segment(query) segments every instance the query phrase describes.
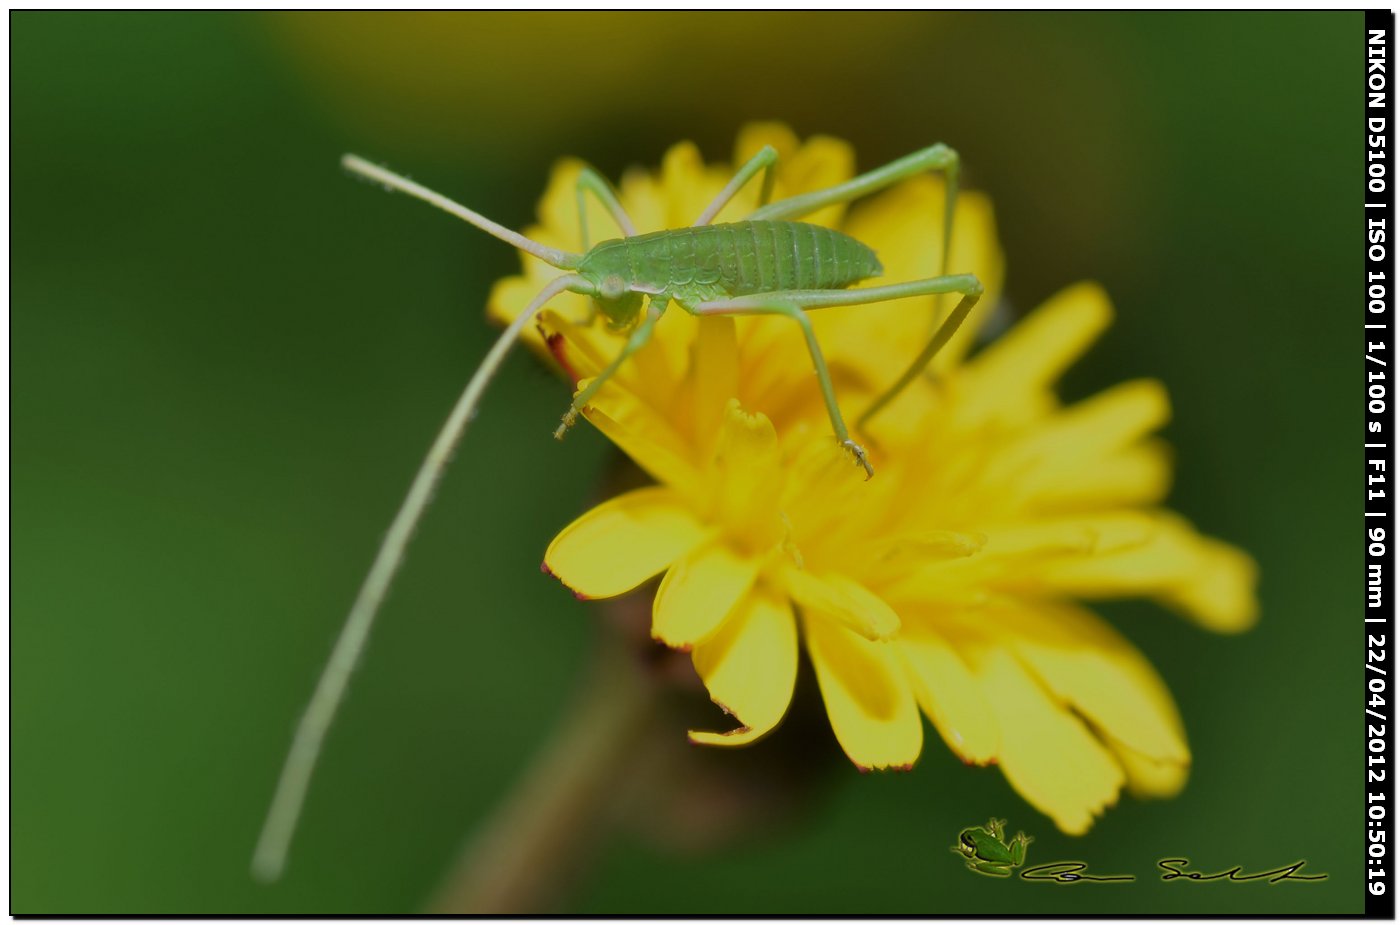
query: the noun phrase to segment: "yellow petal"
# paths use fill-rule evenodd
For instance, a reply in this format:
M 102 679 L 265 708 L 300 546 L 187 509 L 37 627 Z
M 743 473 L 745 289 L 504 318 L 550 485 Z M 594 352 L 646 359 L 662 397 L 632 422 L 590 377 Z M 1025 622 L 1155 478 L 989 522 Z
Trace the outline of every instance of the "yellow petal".
M 760 563 L 757 558 L 739 555 L 720 537 L 699 545 L 674 563 L 662 581 L 654 600 L 652 631 L 654 638 L 671 647 L 685 649 L 706 641 L 716 632 L 747 593 L 756 579 Z
M 839 184 L 853 177 L 855 160 L 853 148 L 845 141 L 825 136 L 814 136 L 803 144 L 787 125 L 777 122 L 756 122 L 745 125 L 738 134 L 734 151 L 734 171 L 746 163 L 765 145 L 771 145 L 778 153 L 776 179 L 771 202 Z M 762 181 L 761 176 L 753 179 L 717 217 L 717 221 L 740 221 L 758 207 Z M 844 213 L 845 205 L 836 204 L 804 217 L 802 221 L 834 227 Z
M 585 164 L 577 158 L 565 157 L 557 161 L 552 171 L 545 191 L 537 207 L 540 224 L 557 236 L 557 246 L 572 252 L 580 252 L 583 248 L 579 215 L 578 178 Z M 591 244 L 622 236 L 622 232 L 611 213 L 596 196 L 589 193 L 583 196 Z
M 595 328 L 573 324 L 551 309 L 545 309 L 540 312 L 536 332 L 543 334 L 550 357 L 561 367 L 560 371 L 569 377 L 574 383 L 594 376 L 609 363 L 605 348 L 613 345 L 604 343 Z
M 493 321 L 503 326 L 507 325 L 515 319 L 541 291 L 549 277 L 544 280 L 537 280 L 524 276 L 513 276 L 499 279 L 492 289 L 487 301 L 487 315 Z M 551 300 L 549 304 L 556 315 L 573 320 L 580 320 L 587 316 L 588 305 L 585 297 L 565 292 Z M 543 339 L 535 325 L 530 325 L 521 333 L 521 342 L 527 344 L 537 354 L 547 356 L 549 352 Z M 555 271 L 553 276 L 560 275 Z
M 631 375 L 621 380 L 623 384 L 628 385 L 653 406 L 666 413 L 671 413 L 671 399 L 681 383 L 684 366 L 667 346 L 667 330 L 686 313 L 675 310 L 666 314 L 656 325 L 662 334 L 661 338 L 654 336 L 640 349 L 634 352 L 618 373 L 625 371 Z M 623 338 L 619 338 L 614 353 L 622 347 Z
M 759 408 L 770 414 L 780 413 L 796 402 L 814 399 L 820 401 L 820 394 L 813 376 L 812 361 L 801 331 L 791 319 L 778 316 L 751 316 L 736 319 L 740 357 L 739 382 L 746 407 Z
M 692 142 L 685 141 L 672 146 L 663 156 L 661 170 L 661 181 L 667 212 L 665 228 L 689 227 L 721 190 L 730 177 L 731 171 L 707 169 L 699 150 Z
M 1180 760 L 1145 755 L 1125 744 L 1102 726 L 1098 726 L 1099 737 L 1114 753 L 1127 775 L 1127 785 L 1130 793 L 1141 798 L 1168 798 L 1177 795 L 1185 785 L 1189 776 L 1191 762 L 1189 754 Z M 1175 737 L 1185 746 L 1186 740 L 1184 725 L 1174 702 L 1164 683 L 1144 686 L 1140 691 L 1155 700 L 1155 713 L 1169 723 Z
M 1095 557 L 1143 545 L 1156 534 L 1158 520 L 1152 516 L 1131 510 L 1051 519 L 1032 520 L 991 527 L 981 536 L 983 543 L 974 556 L 959 558 L 925 556 L 914 562 L 904 562 L 898 573 L 888 577 L 889 585 L 881 588 L 888 599 L 902 604 L 907 601 L 985 601 L 990 591 L 997 588 L 1031 594 L 1043 592 L 1045 583 L 1040 576 L 1042 570 L 1054 570 L 1060 562 L 1092 561 Z
M 881 640 L 892 636 L 900 627 L 899 617 L 881 598 L 847 576 L 831 573 L 819 576 L 797 568 L 788 568 L 785 573 L 787 588 L 798 604 L 815 616 L 819 615 L 829 617 L 869 640 Z
M 784 529 L 779 506 L 785 475 L 781 462 L 776 432 L 766 416 L 746 414 L 732 398 L 726 408 L 715 452 L 716 502 L 715 519 L 726 526 L 730 535 L 743 538 L 742 547 L 757 554 L 766 551 L 782 538 Z
M 1026 577 L 1054 589 L 1066 591 L 1075 596 L 1097 598 L 1145 595 L 1164 591 L 1186 577 L 1197 562 L 1190 538 L 1168 517 L 1160 516 L 1148 542 L 1103 555 L 1059 558 L 1041 565 Z
M 1190 758 L 1177 712 L 1167 688 L 1145 657 L 1106 623 L 1093 614 L 1075 607 L 1043 604 L 1014 608 L 999 608 L 980 623 L 989 636 L 1003 640 L 1034 673 L 1049 692 L 1120 742 L 1151 760 L 1185 764 Z
M 881 276 L 861 283 L 861 288 L 938 276 L 942 254 L 942 214 L 944 193 L 942 183 L 931 176 L 916 177 L 856 205 L 842 230 L 875 250 L 885 271 Z M 875 381 L 887 381 L 903 369 L 897 364 L 911 362 L 934 330 L 934 296 L 836 308 L 812 313 L 811 320 L 830 361 L 849 364 Z
M 664 190 L 658 176 L 641 167 L 633 167 L 624 172 L 618 187 L 620 199 L 640 234 L 662 230 L 667 227 L 668 210 Z
M 924 558 L 963 558 L 980 552 L 987 545 L 987 535 L 978 533 L 966 533 L 943 530 L 933 530 L 902 535 L 892 542 L 890 550 L 893 554 L 917 556 Z
M 782 505 L 793 519 L 798 545 L 821 544 L 836 537 L 862 534 L 862 526 L 878 516 L 877 506 L 870 503 L 886 482 L 866 481 L 860 468 L 828 432 L 800 441 L 787 466 L 788 473 Z
M 1164 386 L 1153 380 L 1135 380 L 1117 385 L 1066 409 L 1037 430 L 1027 446 L 1041 462 L 1041 471 L 1035 474 L 1043 480 L 1056 474 L 1055 467 L 1075 465 L 1081 461 L 1119 450 L 1163 426 L 1168 421 L 1170 406 Z
M 693 441 L 703 456 L 713 452 L 715 440 L 721 430 L 729 402 L 739 394 L 739 355 L 734 318 L 718 317 L 699 318 L 687 383 L 689 387 L 693 412 Z
M 882 276 L 859 284 L 864 287 L 929 278 L 942 274 L 944 182 L 941 177 L 925 173 L 854 206 L 842 230 L 875 250 L 885 270 Z M 832 363 L 851 365 L 882 385 L 909 363 L 936 330 L 936 322 L 956 305 L 957 295 L 928 296 L 813 313 L 813 323 Z M 933 364 L 935 370 L 950 369 L 975 338 L 976 333 L 995 306 L 1000 285 L 1001 261 L 990 201 L 976 193 L 961 193 L 954 215 L 953 245 L 948 255 L 947 273 L 974 273 L 987 291 Z
M 1164 603 L 1183 612 L 1208 629 L 1224 633 L 1242 632 L 1253 626 L 1258 618 L 1258 604 L 1255 591 L 1258 580 L 1258 571 L 1254 560 L 1238 548 L 1208 537 L 1198 536 L 1196 540 L 1196 564 L 1186 579 L 1160 597 Z
M 980 484 L 1023 507 L 1033 505 L 1035 499 L 1096 460 L 1118 454 L 1163 425 L 1170 414 L 1166 390 L 1156 381 L 1138 380 L 1117 385 L 1025 429 L 1023 438 L 1002 448 L 979 475 Z
M 540 290 L 536 287 L 532 287 L 531 281 L 522 276 L 512 276 L 499 279 L 493 286 L 487 302 L 487 313 L 489 318 L 501 325 L 507 325 L 517 317 Z M 538 348 L 543 346 L 542 340 L 537 337 L 532 345 Z
M 908 668 L 918 702 L 950 749 L 965 763 L 985 765 L 995 759 L 1000 742 L 1000 736 L 995 717 L 975 678 L 950 645 L 941 637 L 925 632 L 901 634 L 896 644 Z
M 1053 385 L 1068 366 L 1085 351 L 1111 322 L 1113 310 L 1106 294 L 1098 284 L 1085 282 L 1063 290 L 1006 332 L 963 370 L 958 414 L 960 420 L 971 422 L 998 415 L 1013 420 L 1021 419 L 1020 409 L 1029 397 Z
M 1002 292 L 1005 260 L 998 237 L 993 206 L 990 197 L 977 192 L 963 191 L 959 196 L 955 213 L 953 239 L 948 258 L 948 273 L 974 273 L 983 285 L 985 293 L 968 318 L 948 342 L 932 364 L 934 370 L 942 372 L 957 367 L 974 344 L 996 308 Z M 942 302 L 944 312 L 950 311 L 955 304 L 955 297 L 949 296 Z
M 1180 793 L 1189 778 L 1190 762 L 1155 761 L 1132 750 L 1110 737 L 1105 737 L 1106 742 L 1122 765 L 1127 776 L 1127 786 L 1129 793 L 1138 798 L 1171 798 Z
M 1251 557 L 1232 546 L 1197 534 L 1184 519 L 1159 511 L 1157 528 L 1148 542 L 1101 555 L 1060 559 L 1041 565 L 1035 570 L 1034 579 L 1056 590 L 1087 598 L 1112 598 L 1130 596 L 1152 596 L 1180 610 L 1207 628 L 1220 632 L 1239 632 L 1252 626 L 1258 615 L 1256 595 L 1257 569 Z
M 544 559 L 544 567 L 578 595 L 587 598 L 608 598 L 628 592 L 657 574 L 698 544 L 705 530 L 674 492 L 665 488 L 646 488 L 619 496 L 587 512 L 561 531 L 549 545 Z
M 550 358 L 577 384 L 592 377 L 609 365 L 624 347 L 626 338 L 608 330 L 601 322 L 587 324 L 571 322 L 554 310 L 546 308 L 539 313 L 538 324 L 529 329 L 542 336 Z M 654 338 L 634 354 L 608 380 L 665 418 L 671 416 L 673 396 L 679 384 L 679 377 L 660 338 Z M 684 313 L 676 312 L 662 319 L 660 330 L 670 329 L 672 319 L 680 320 Z
M 654 399 L 671 407 L 672 413 L 688 419 L 692 411 L 682 403 L 682 396 L 693 393 L 692 379 L 697 375 L 695 350 L 701 319 L 673 305 L 656 327 L 654 336 L 646 349 L 660 355 L 656 366 L 663 370 L 670 381 L 663 383 L 649 383 L 642 387 L 658 391 Z
M 1148 438 L 1115 454 L 1092 460 L 1070 470 L 1062 470 L 1055 480 L 1042 482 L 1031 504 L 1036 511 L 1051 512 L 1058 510 L 1158 504 L 1164 499 L 1171 485 L 1172 471 L 1172 453 L 1163 441 Z
M 659 481 L 687 493 L 698 490 L 701 477 L 699 471 L 690 463 L 688 446 L 669 421 L 632 392 L 610 381 L 597 394 L 584 412 L 587 419 L 643 469 Z
M 780 175 L 783 187 L 781 195 L 790 196 L 835 186 L 852 178 L 855 172 L 855 153 L 850 143 L 832 137 L 819 135 L 810 137 L 802 147 L 780 164 Z M 800 221 L 835 228 L 846 212 L 846 204 L 837 203 L 802 217 Z
M 988 529 L 984 553 L 988 556 L 1018 556 L 1069 553 L 1099 554 L 1141 546 L 1152 538 L 1158 525 L 1156 519 L 1149 514 L 1128 510 L 1097 514 L 1093 513 L 1057 518 L 1031 520 Z
M 744 164 L 766 145 L 773 147 L 778 153 L 780 168 L 793 158 L 800 145 L 798 137 L 785 123 L 774 121 L 759 121 L 748 123 L 741 127 L 737 135 L 734 152 L 734 165 L 736 169 Z
M 1064 833 L 1078 835 L 1087 832 L 1096 816 L 1115 803 L 1125 777 L 1120 765 L 1079 719 L 1049 697 L 1012 655 L 994 647 L 976 646 L 969 662 L 996 717 L 1002 735 L 998 761 L 1010 783 L 1030 803 L 1051 818 Z
M 861 769 L 911 768 L 922 748 L 922 727 L 917 702 L 892 644 L 868 641 L 820 616 L 805 615 L 804 623 L 807 645 L 833 730 L 846 755 Z
M 925 565 L 974 556 L 982 550 L 986 543 L 986 536 L 982 534 L 935 530 L 894 536 L 881 548 L 874 548 L 861 573 L 873 584 L 896 583 Z
M 748 123 L 738 133 L 734 150 L 734 161 L 725 182 L 766 145 L 771 145 L 778 153 L 776 180 L 772 193 L 774 198 L 782 198 L 793 194 L 784 180 L 787 164 L 794 157 L 800 146 L 797 136 L 785 125 L 776 122 Z M 764 180 L 761 174 L 752 178 L 730 201 L 713 220 L 717 223 L 742 221 L 758 207 Z
M 763 737 L 777 725 L 786 712 L 792 696 L 797 671 L 798 647 L 796 623 L 789 603 L 772 592 L 760 589 L 748 594 L 735 613 L 710 640 L 695 647 L 692 660 L 713 701 L 742 724 L 739 728 L 721 733 L 691 730 L 689 740 L 700 744 L 745 745 Z

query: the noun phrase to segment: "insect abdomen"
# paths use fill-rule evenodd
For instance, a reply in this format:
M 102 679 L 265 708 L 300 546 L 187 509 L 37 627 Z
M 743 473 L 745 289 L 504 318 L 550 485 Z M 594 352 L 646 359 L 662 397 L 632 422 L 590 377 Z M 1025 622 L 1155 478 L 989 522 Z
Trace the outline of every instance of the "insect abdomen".
M 625 239 L 635 280 L 662 290 L 682 300 L 694 294 L 718 291 L 734 296 L 780 290 L 841 288 L 882 273 L 882 268 L 873 251 L 854 238 L 824 227 L 800 222 L 752 221 L 671 230 Z

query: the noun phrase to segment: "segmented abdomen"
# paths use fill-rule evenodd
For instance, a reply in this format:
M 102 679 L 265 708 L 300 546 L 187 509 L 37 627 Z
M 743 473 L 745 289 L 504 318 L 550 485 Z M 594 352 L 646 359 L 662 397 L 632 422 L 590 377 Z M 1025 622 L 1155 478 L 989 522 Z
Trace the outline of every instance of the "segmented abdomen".
M 664 291 L 683 301 L 689 295 L 719 289 L 731 296 L 782 290 L 841 288 L 882 273 L 882 267 L 872 250 L 852 237 L 821 226 L 797 222 L 775 221 L 750 221 L 670 230 L 624 239 L 635 281 Z

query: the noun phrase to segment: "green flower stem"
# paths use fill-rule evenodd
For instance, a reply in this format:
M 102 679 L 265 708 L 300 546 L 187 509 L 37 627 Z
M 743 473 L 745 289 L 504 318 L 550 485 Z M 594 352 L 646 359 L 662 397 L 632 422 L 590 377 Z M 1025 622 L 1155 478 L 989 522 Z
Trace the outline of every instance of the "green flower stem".
M 636 661 L 612 633 L 605 632 L 592 668 L 558 728 L 502 801 L 473 836 L 428 911 L 437 914 L 491 914 L 552 912 L 585 862 L 595 855 L 611 828 L 619 783 L 626 779 L 627 760 L 654 710 L 657 696 Z

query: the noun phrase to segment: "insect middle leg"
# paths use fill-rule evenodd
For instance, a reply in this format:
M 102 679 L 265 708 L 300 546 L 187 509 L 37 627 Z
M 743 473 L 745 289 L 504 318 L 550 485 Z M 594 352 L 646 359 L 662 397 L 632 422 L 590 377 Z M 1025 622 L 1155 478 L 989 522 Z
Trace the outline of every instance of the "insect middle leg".
M 765 172 L 759 200 L 760 207 L 766 203 L 771 195 L 774 183 L 776 167 L 779 156 L 777 151 L 770 145 L 766 145 L 746 163 L 694 222 L 694 226 L 708 225 L 733 198 L 761 169 Z
M 619 370 L 626 360 L 648 343 L 653 333 L 655 324 L 665 311 L 668 303 L 664 300 L 652 299 L 638 324 L 615 358 L 593 378 L 591 382 L 575 396 L 560 425 L 554 433 L 555 439 L 562 439 L 576 421 L 580 412 L 607 381 Z
M 873 476 L 873 469 L 868 461 L 866 450 L 851 438 L 837 403 L 829 371 L 811 323 L 799 303 L 788 297 L 803 294 L 798 292 L 768 294 L 727 301 L 703 303 L 694 306 L 680 305 L 694 315 L 784 315 L 796 321 L 802 329 L 811 356 L 827 411 L 837 440 L 865 470 L 867 479 Z
M 632 237 L 638 235 L 635 226 L 622 204 L 610 182 L 590 166 L 583 166 L 576 183 L 576 191 L 582 248 L 586 251 L 591 247 L 585 199 L 585 194 L 591 192 L 609 211 L 625 237 Z

